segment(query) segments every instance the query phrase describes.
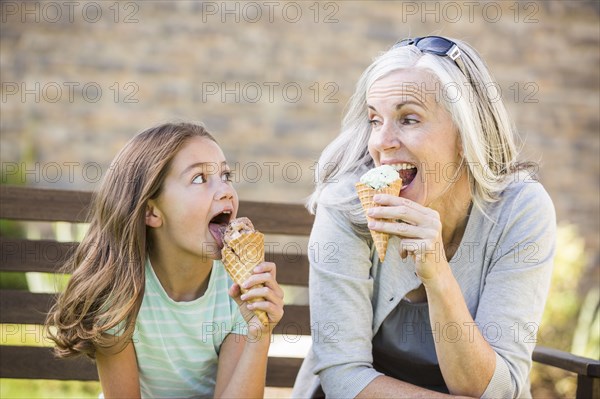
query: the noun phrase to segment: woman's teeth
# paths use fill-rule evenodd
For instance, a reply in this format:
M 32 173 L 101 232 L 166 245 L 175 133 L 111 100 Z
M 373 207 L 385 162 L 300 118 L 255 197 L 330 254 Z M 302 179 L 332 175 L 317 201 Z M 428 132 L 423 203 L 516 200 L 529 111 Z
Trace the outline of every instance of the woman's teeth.
M 391 166 L 397 171 L 404 170 L 413 169 L 417 168 L 414 165 L 406 163 L 401 163 L 397 164 L 393 164 L 389 165 Z
M 417 166 L 407 163 L 397 163 L 390 165 L 399 173 L 400 177 L 403 181 L 403 189 L 407 187 L 413 181 L 417 174 Z

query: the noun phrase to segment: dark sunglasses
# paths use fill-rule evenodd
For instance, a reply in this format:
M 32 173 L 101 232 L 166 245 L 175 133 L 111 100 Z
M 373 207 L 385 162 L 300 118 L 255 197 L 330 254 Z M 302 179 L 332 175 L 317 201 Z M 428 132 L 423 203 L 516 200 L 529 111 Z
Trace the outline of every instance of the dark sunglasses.
M 458 67 L 465 76 L 465 77 L 469 78 L 465 67 L 461 57 L 462 54 L 457 44 L 451 40 L 438 36 L 424 36 L 426 37 L 409 38 L 398 41 L 392 48 L 401 47 L 411 45 L 413 45 L 423 52 L 434 54 L 440 56 L 446 56 L 453 60 Z

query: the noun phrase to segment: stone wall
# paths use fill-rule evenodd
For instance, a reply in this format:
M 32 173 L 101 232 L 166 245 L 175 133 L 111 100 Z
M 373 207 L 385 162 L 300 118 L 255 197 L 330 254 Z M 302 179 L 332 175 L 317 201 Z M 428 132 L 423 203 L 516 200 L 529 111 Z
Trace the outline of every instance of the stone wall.
M 301 202 L 312 190 L 312 168 L 321 150 L 336 134 L 347 102 L 359 75 L 375 56 L 401 37 L 438 34 L 465 39 L 481 52 L 497 79 L 514 121 L 525 141 L 524 150 L 529 158 L 539 163 L 539 176 L 554 200 L 559 222 L 574 222 L 585 237 L 590 257 L 590 273 L 597 282 L 600 246 L 599 227 L 600 144 L 599 133 L 599 3 L 595 1 L 489 1 L 485 2 L 359 1 L 170 2 L 56 1 L 30 2 L 2 1 L 0 32 L 1 104 L 0 135 L 3 182 L 23 182 L 34 186 L 92 190 L 119 148 L 137 131 L 165 120 L 188 119 L 203 121 L 216 136 L 237 173 L 236 186 L 242 199 Z

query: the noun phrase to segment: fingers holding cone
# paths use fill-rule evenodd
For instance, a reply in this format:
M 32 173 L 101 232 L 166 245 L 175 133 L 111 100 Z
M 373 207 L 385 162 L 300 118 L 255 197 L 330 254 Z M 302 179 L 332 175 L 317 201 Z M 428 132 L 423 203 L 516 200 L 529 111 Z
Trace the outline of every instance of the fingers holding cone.
M 225 269 L 235 284 L 230 293 L 230 295 L 238 290 L 242 295 L 246 295 L 250 289 L 254 290 L 265 286 L 261 283 L 246 288 L 242 285 L 254 275 L 254 269 L 265 260 L 265 236 L 260 232 L 255 230 L 250 219 L 243 217 L 232 220 L 225 230 L 223 239 L 224 245 L 221 251 L 222 259 Z M 264 326 L 269 326 L 269 318 L 264 310 L 260 309 L 254 308 L 253 312 Z M 247 300 L 248 304 L 254 304 L 258 302 L 264 302 L 265 298 L 253 296 Z M 236 299 L 237 304 L 242 304 Z M 237 294 L 234 298 L 240 298 Z M 239 288 L 234 288 L 236 284 Z M 255 305 L 250 305 L 251 309 Z
M 242 284 L 251 277 L 254 267 L 264 260 L 264 236 L 260 233 L 257 232 L 241 235 L 238 239 L 232 240 L 230 244 L 225 246 L 222 250 L 222 260 L 226 270 L 236 285 L 238 285 L 242 295 L 248 293 L 247 289 L 243 288 Z M 263 310 L 257 309 L 253 311 L 263 325 L 267 326 L 269 322 L 267 315 Z M 250 303 L 262 300 L 262 298 L 254 298 L 248 301 Z
M 359 182 L 355 184 L 357 194 L 366 215 L 369 209 L 379 206 L 372 198 L 377 194 L 387 194 L 395 196 L 398 196 L 402 187 L 402 179 L 397 179 L 389 184 L 388 186 L 378 189 L 374 189 L 369 185 Z M 383 262 L 385 258 L 389 241 L 389 234 L 372 230 L 370 232 L 377 250 L 380 262 Z M 367 220 L 372 221 L 376 220 L 367 215 Z

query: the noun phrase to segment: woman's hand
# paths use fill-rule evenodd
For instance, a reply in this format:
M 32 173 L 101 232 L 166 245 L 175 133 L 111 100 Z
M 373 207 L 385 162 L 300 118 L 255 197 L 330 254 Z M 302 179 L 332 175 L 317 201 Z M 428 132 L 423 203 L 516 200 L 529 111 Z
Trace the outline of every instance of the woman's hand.
M 425 283 L 438 276 L 442 270 L 440 266 L 447 262 L 442 239 L 442 224 L 438 212 L 405 198 L 384 194 L 377 194 L 374 198 L 375 203 L 382 206 L 372 208 L 368 210 L 368 216 L 375 219 L 388 219 L 386 220 L 369 221 L 369 229 L 401 237 L 400 249 L 402 258 L 411 255 L 415 259 L 417 276 Z
M 244 318 L 248 323 L 248 333 L 249 337 L 260 337 L 266 333 L 270 334 L 273 329 L 281 319 L 284 313 L 283 304 L 284 293 L 276 280 L 276 267 L 275 263 L 269 262 L 262 262 L 253 269 L 254 274 L 243 283 L 243 288 L 249 291 L 242 295 L 239 284 L 233 284 L 229 291 L 229 295 L 238 303 L 241 312 Z M 256 310 L 261 310 L 265 311 L 269 320 L 269 326 L 264 326 L 253 311 Z M 256 298 L 260 298 L 262 300 L 251 303 L 249 301 Z

